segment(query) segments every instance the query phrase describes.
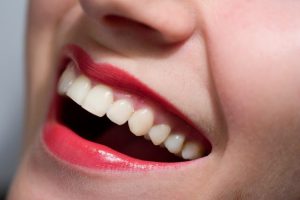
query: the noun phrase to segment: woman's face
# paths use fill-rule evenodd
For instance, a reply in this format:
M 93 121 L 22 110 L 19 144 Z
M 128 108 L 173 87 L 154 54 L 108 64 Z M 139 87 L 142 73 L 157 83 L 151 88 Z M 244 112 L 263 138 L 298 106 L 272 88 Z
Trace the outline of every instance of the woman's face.
M 166 0 L 67 0 L 61 1 L 31 0 L 29 4 L 27 44 L 28 89 L 27 124 L 25 139 L 25 152 L 9 194 L 10 199 L 182 199 L 230 200 L 235 199 L 284 199 L 295 200 L 300 198 L 300 54 L 300 1 L 294 0 L 190 0 L 186 1 Z M 145 134 L 150 138 L 151 142 L 138 135 Z M 125 126 L 110 124 L 111 120 Z M 109 118 L 102 117 L 105 113 Z

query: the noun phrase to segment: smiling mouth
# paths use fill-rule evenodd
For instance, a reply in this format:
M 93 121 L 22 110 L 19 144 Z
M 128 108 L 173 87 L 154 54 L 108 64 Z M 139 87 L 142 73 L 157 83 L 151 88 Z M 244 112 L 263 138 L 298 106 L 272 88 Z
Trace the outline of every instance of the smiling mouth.
M 54 108 L 51 108 L 49 119 L 44 132 L 44 142 L 49 150 L 56 156 L 63 160 L 82 166 L 93 168 L 126 169 L 134 168 L 147 169 L 155 167 L 170 166 L 190 160 L 198 159 L 209 154 L 211 150 L 211 145 L 201 133 L 180 117 L 181 113 L 177 109 L 134 78 L 109 65 L 103 64 L 97 64 L 78 46 L 72 45 L 66 48 L 69 54 L 59 76 L 55 98 Z

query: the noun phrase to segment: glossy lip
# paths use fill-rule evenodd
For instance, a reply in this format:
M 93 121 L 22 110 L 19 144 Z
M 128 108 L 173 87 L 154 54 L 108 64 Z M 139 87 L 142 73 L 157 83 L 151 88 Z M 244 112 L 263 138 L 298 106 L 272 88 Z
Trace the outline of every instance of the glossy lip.
M 56 93 L 54 100 L 49 112 L 49 116 L 43 130 L 42 138 L 42 142 L 47 150 L 57 158 L 77 166 L 85 167 L 95 169 L 125 171 L 134 171 L 173 168 L 181 167 L 194 162 L 192 161 L 169 163 L 145 161 L 133 158 L 118 152 L 104 145 L 99 144 L 83 139 L 67 127 L 57 122 L 55 118 L 59 103 Z M 169 111 L 178 116 L 189 124 L 193 126 L 188 118 L 183 115 L 179 110 L 144 84 L 128 73 L 109 64 L 99 63 L 95 63 L 87 53 L 77 45 L 67 45 L 63 51 L 63 55 L 60 72 L 69 60 L 71 60 L 76 63 L 82 73 L 83 73 L 93 80 L 124 90 L 128 92 L 142 96 L 146 96 L 155 102 L 159 103 Z M 199 134 L 205 142 L 209 143 L 200 132 Z

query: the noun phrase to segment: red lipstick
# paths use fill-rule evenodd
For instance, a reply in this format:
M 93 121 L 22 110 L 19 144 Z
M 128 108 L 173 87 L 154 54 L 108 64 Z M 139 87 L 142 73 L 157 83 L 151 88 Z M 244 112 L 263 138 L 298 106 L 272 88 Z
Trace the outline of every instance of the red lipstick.
M 59 159 L 77 166 L 86 167 L 92 169 L 125 171 L 150 170 L 156 169 L 175 168 L 191 163 L 193 161 L 184 162 L 168 163 L 147 161 L 139 160 L 123 154 L 103 145 L 83 139 L 69 128 L 58 122 L 55 116 L 57 112 L 59 102 L 54 100 L 53 104 L 50 109 L 48 120 L 44 127 L 42 141 L 46 149 L 53 155 Z M 192 126 L 190 122 L 178 109 L 133 76 L 118 68 L 109 64 L 94 62 L 90 56 L 82 49 L 75 45 L 69 45 L 64 48 L 62 63 L 66 63 L 66 61 L 71 60 L 79 67 L 80 72 L 84 74 L 93 80 L 121 89 L 130 93 L 138 95 L 142 97 L 145 96 L 155 102 L 157 102 L 170 112 L 174 114 Z M 209 144 L 203 136 L 199 133 L 197 133 L 204 143 Z M 54 99 L 58 98 L 56 94 Z
M 45 144 L 50 152 L 60 159 L 68 162 L 75 165 L 89 168 L 93 169 L 116 170 L 148 170 L 157 168 L 174 167 L 178 166 L 179 163 L 170 164 L 164 163 L 145 161 L 140 160 L 132 158 L 116 151 L 106 146 L 92 142 L 83 139 L 71 130 L 57 122 L 52 121 L 47 123 L 44 129 L 43 139 Z M 180 163 L 181 166 L 184 163 Z

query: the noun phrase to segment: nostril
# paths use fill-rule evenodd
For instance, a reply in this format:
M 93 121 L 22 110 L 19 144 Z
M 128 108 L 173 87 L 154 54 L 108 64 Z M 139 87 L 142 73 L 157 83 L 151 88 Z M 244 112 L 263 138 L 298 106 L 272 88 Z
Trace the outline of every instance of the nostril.
M 177 44 L 186 40 L 193 35 L 198 24 L 198 19 L 194 12 L 196 8 L 192 7 L 187 1 L 171 1 L 153 0 L 154 1 L 143 0 L 79 0 L 81 6 L 85 14 L 94 21 L 99 22 L 99 27 L 92 25 L 94 29 L 106 29 L 107 33 L 118 37 L 122 36 L 119 40 L 122 38 L 134 38 L 138 39 L 140 38 L 145 42 L 153 44 L 164 44 L 162 45 Z
M 145 24 L 131 19 L 126 17 L 115 15 L 107 15 L 103 17 L 103 20 L 106 25 L 116 28 L 134 28 L 147 31 L 155 31 L 153 28 Z

